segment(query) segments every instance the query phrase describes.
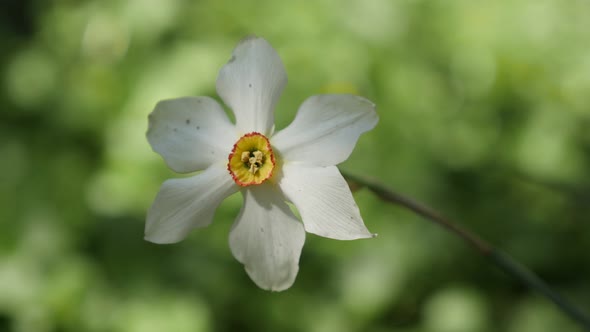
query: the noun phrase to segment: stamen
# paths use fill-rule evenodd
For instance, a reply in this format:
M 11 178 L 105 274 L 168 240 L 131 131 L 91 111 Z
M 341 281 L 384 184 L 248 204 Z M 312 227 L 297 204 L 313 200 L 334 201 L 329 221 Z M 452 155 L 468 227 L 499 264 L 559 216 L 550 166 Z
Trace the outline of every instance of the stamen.
M 252 154 L 255 159 L 255 162 L 260 162 L 262 161 L 263 153 L 261 151 L 257 150 L 252 153 Z
M 241 161 L 245 163 L 249 162 L 250 158 L 250 152 L 248 151 L 243 151 L 241 157 Z
M 250 163 L 250 165 L 249 172 L 253 174 L 257 174 L 256 173 L 258 170 L 258 165 L 257 167 L 256 163 Z

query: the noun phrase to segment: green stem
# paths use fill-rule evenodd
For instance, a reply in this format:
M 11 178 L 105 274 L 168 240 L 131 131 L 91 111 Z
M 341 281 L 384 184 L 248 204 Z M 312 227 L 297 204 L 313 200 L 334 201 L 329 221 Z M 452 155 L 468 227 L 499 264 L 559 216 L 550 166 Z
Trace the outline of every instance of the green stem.
M 581 310 L 568 301 L 551 288 L 548 284 L 535 274 L 510 256 L 495 248 L 475 234 L 460 227 L 435 211 L 376 182 L 350 174 L 343 172 L 342 173 L 351 186 L 355 186 L 360 188 L 365 187 L 371 191 L 384 201 L 399 205 L 437 224 L 446 230 L 462 239 L 469 245 L 482 255 L 493 262 L 494 264 L 505 272 L 517 279 L 532 289 L 537 291 L 551 301 L 564 313 L 586 330 L 590 332 L 590 317 Z

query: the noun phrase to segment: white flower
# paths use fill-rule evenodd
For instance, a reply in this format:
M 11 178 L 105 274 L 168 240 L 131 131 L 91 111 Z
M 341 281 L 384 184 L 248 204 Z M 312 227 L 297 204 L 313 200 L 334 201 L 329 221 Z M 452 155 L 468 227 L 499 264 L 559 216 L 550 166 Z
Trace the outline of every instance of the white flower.
M 237 124 L 232 124 L 219 104 L 210 97 L 187 97 L 159 102 L 149 117 L 148 140 L 154 151 L 162 156 L 170 168 L 179 173 L 203 171 L 193 177 L 167 180 L 162 186 L 146 218 L 145 239 L 155 243 L 173 243 L 183 240 L 192 229 L 210 225 L 217 206 L 229 195 L 241 190 L 245 202 L 229 234 L 229 244 L 234 257 L 242 263 L 251 279 L 261 288 L 278 291 L 290 288 L 297 274 L 299 258 L 305 238 L 305 231 L 329 238 L 344 240 L 373 237 L 365 226 L 347 184 L 335 166 L 348 158 L 361 134 L 373 128 L 378 121 L 374 104 L 361 97 L 350 95 L 321 95 L 309 97 L 301 106 L 293 122 L 283 130 L 274 133 L 273 110 L 287 81 L 285 69 L 277 53 L 263 38 L 250 37 L 240 42 L 233 52 L 231 59 L 220 71 L 216 86 L 218 94 L 234 113 Z M 292 213 L 286 201 L 293 203 L 302 217 L 302 224 Z

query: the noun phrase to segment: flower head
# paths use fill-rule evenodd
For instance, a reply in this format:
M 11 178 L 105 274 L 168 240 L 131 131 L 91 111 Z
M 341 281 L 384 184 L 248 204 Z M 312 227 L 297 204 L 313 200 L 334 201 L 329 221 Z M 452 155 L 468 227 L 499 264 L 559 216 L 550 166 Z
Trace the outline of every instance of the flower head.
M 220 71 L 216 86 L 218 94 L 234 113 L 237 123 L 232 124 L 219 104 L 210 97 L 187 97 L 159 102 L 149 117 L 148 140 L 154 151 L 161 155 L 171 169 L 180 173 L 203 171 L 195 176 L 165 181 L 147 215 L 145 239 L 155 243 L 173 243 L 183 240 L 192 229 L 210 225 L 216 209 L 225 198 L 240 190 L 245 202 L 229 234 L 229 244 L 234 257 L 243 264 L 250 278 L 261 288 L 278 291 L 290 288 L 297 274 L 299 258 L 305 238 L 305 231 L 329 238 L 345 240 L 373 237 L 365 226 L 347 184 L 335 166 L 348 158 L 361 134 L 373 128 L 378 120 L 374 104 L 361 97 L 350 95 L 319 95 L 310 97 L 301 105 L 293 122 L 286 128 L 274 133 L 274 107 L 287 81 L 285 69 L 276 51 L 262 38 L 250 37 L 240 42 L 233 52 L 231 59 Z M 292 202 L 301 216 L 302 222 L 292 213 L 286 202 Z

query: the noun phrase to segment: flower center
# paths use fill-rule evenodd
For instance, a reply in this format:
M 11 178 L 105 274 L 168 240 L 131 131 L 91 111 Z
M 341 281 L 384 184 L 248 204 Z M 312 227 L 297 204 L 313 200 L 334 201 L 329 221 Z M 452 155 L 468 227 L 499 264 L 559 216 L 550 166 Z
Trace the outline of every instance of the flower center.
M 227 169 L 236 183 L 241 186 L 257 185 L 262 183 L 272 177 L 275 161 L 274 155 L 268 138 L 261 134 L 256 132 L 252 132 L 241 137 L 235 144 L 228 158 L 228 164 Z

